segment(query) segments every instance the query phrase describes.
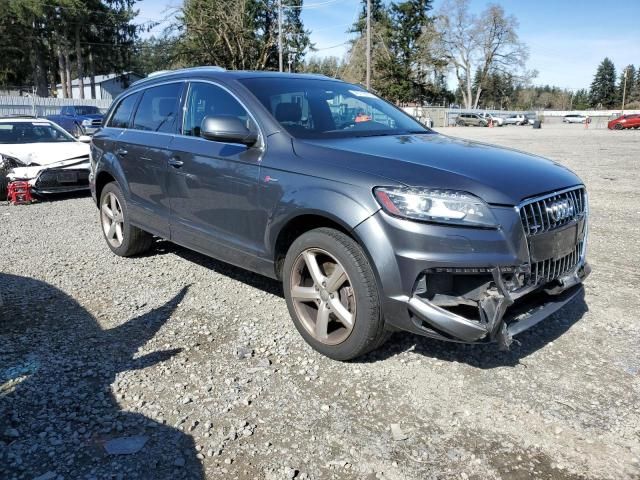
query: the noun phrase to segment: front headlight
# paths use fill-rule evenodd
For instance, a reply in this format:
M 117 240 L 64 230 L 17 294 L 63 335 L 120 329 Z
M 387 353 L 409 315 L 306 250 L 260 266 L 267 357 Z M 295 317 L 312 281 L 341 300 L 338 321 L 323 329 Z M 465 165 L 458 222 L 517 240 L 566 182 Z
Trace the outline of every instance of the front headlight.
M 496 227 L 497 223 L 491 211 L 485 202 L 479 198 L 466 192 L 438 189 L 419 189 L 409 188 L 375 187 L 374 193 L 379 203 L 386 212 L 392 215 L 413 220 L 472 226 L 489 227 Z
M 85 126 L 91 126 L 92 122 L 91 120 L 87 119 L 86 119 L 82 121 L 82 125 Z

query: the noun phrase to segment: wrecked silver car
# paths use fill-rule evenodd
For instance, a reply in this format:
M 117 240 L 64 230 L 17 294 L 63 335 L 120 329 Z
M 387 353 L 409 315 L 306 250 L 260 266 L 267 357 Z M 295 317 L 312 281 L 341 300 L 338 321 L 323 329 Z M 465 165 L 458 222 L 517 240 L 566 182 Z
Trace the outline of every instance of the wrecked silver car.
M 8 184 L 15 181 L 28 181 L 33 193 L 37 195 L 78 191 L 88 189 L 89 161 L 89 136 L 76 139 L 54 123 L 44 119 L 27 117 L 23 118 L 0 118 L 0 199 L 6 199 Z

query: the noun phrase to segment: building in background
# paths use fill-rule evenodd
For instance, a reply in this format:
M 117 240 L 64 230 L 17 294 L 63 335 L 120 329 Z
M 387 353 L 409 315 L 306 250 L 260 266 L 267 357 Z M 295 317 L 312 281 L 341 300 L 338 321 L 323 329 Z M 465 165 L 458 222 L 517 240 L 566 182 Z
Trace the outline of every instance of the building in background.
M 130 86 L 134 82 L 144 77 L 133 72 L 125 72 L 120 74 L 99 75 L 95 76 L 95 97 L 92 96 L 91 77 L 84 77 L 83 81 L 84 85 L 84 99 L 112 100 L 120 93 Z M 80 99 L 80 93 L 79 78 L 72 80 L 72 93 L 71 98 L 76 99 Z M 63 98 L 62 84 L 56 85 L 58 98 Z

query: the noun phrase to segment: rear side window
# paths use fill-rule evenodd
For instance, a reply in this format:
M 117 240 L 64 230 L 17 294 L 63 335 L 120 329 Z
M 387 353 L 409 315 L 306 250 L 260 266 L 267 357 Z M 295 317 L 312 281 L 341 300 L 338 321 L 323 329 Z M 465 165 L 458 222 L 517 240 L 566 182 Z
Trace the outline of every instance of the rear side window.
M 180 96 L 182 89 L 182 83 L 173 83 L 149 88 L 144 91 L 142 98 L 137 108 L 132 127 L 134 129 L 157 132 L 163 132 L 167 133 L 174 132 L 174 124 L 179 110 Z
M 138 92 L 123 99 L 116 108 L 110 119 L 108 126 L 114 128 L 129 128 L 129 123 L 135 106 L 140 96 Z
M 194 82 L 191 85 L 186 104 L 187 106 L 184 121 L 183 130 L 183 134 L 187 136 L 194 136 L 199 137 L 202 122 L 206 116 L 232 116 L 237 118 L 246 124 L 249 129 L 255 128 L 248 114 L 241 104 L 229 93 L 225 90 L 213 84 Z

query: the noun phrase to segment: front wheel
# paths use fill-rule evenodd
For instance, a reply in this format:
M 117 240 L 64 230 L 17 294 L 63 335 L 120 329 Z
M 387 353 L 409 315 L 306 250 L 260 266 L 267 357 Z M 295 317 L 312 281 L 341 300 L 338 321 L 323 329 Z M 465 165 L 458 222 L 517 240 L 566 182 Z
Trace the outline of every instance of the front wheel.
M 381 345 L 389 334 L 385 329 L 380 304 L 380 299 L 376 281 L 371 265 L 361 247 L 351 238 L 342 232 L 328 228 L 320 228 L 307 232 L 296 239 L 288 251 L 283 268 L 283 286 L 288 308 L 296 328 L 308 344 L 320 353 L 336 360 L 349 360 L 360 356 Z
M 117 255 L 125 257 L 136 255 L 142 253 L 150 248 L 152 244 L 153 238 L 150 234 L 130 224 L 127 205 L 123 194 L 117 183 L 111 182 L 105 186 L 101 193 L 100 200 L 100 221 L 104 237 L 110 249 Z
M 623 125 L 618 123 L 619 124 L 615 124 L 614 129 L 618 130 L 622 130 L 623 129 Z

